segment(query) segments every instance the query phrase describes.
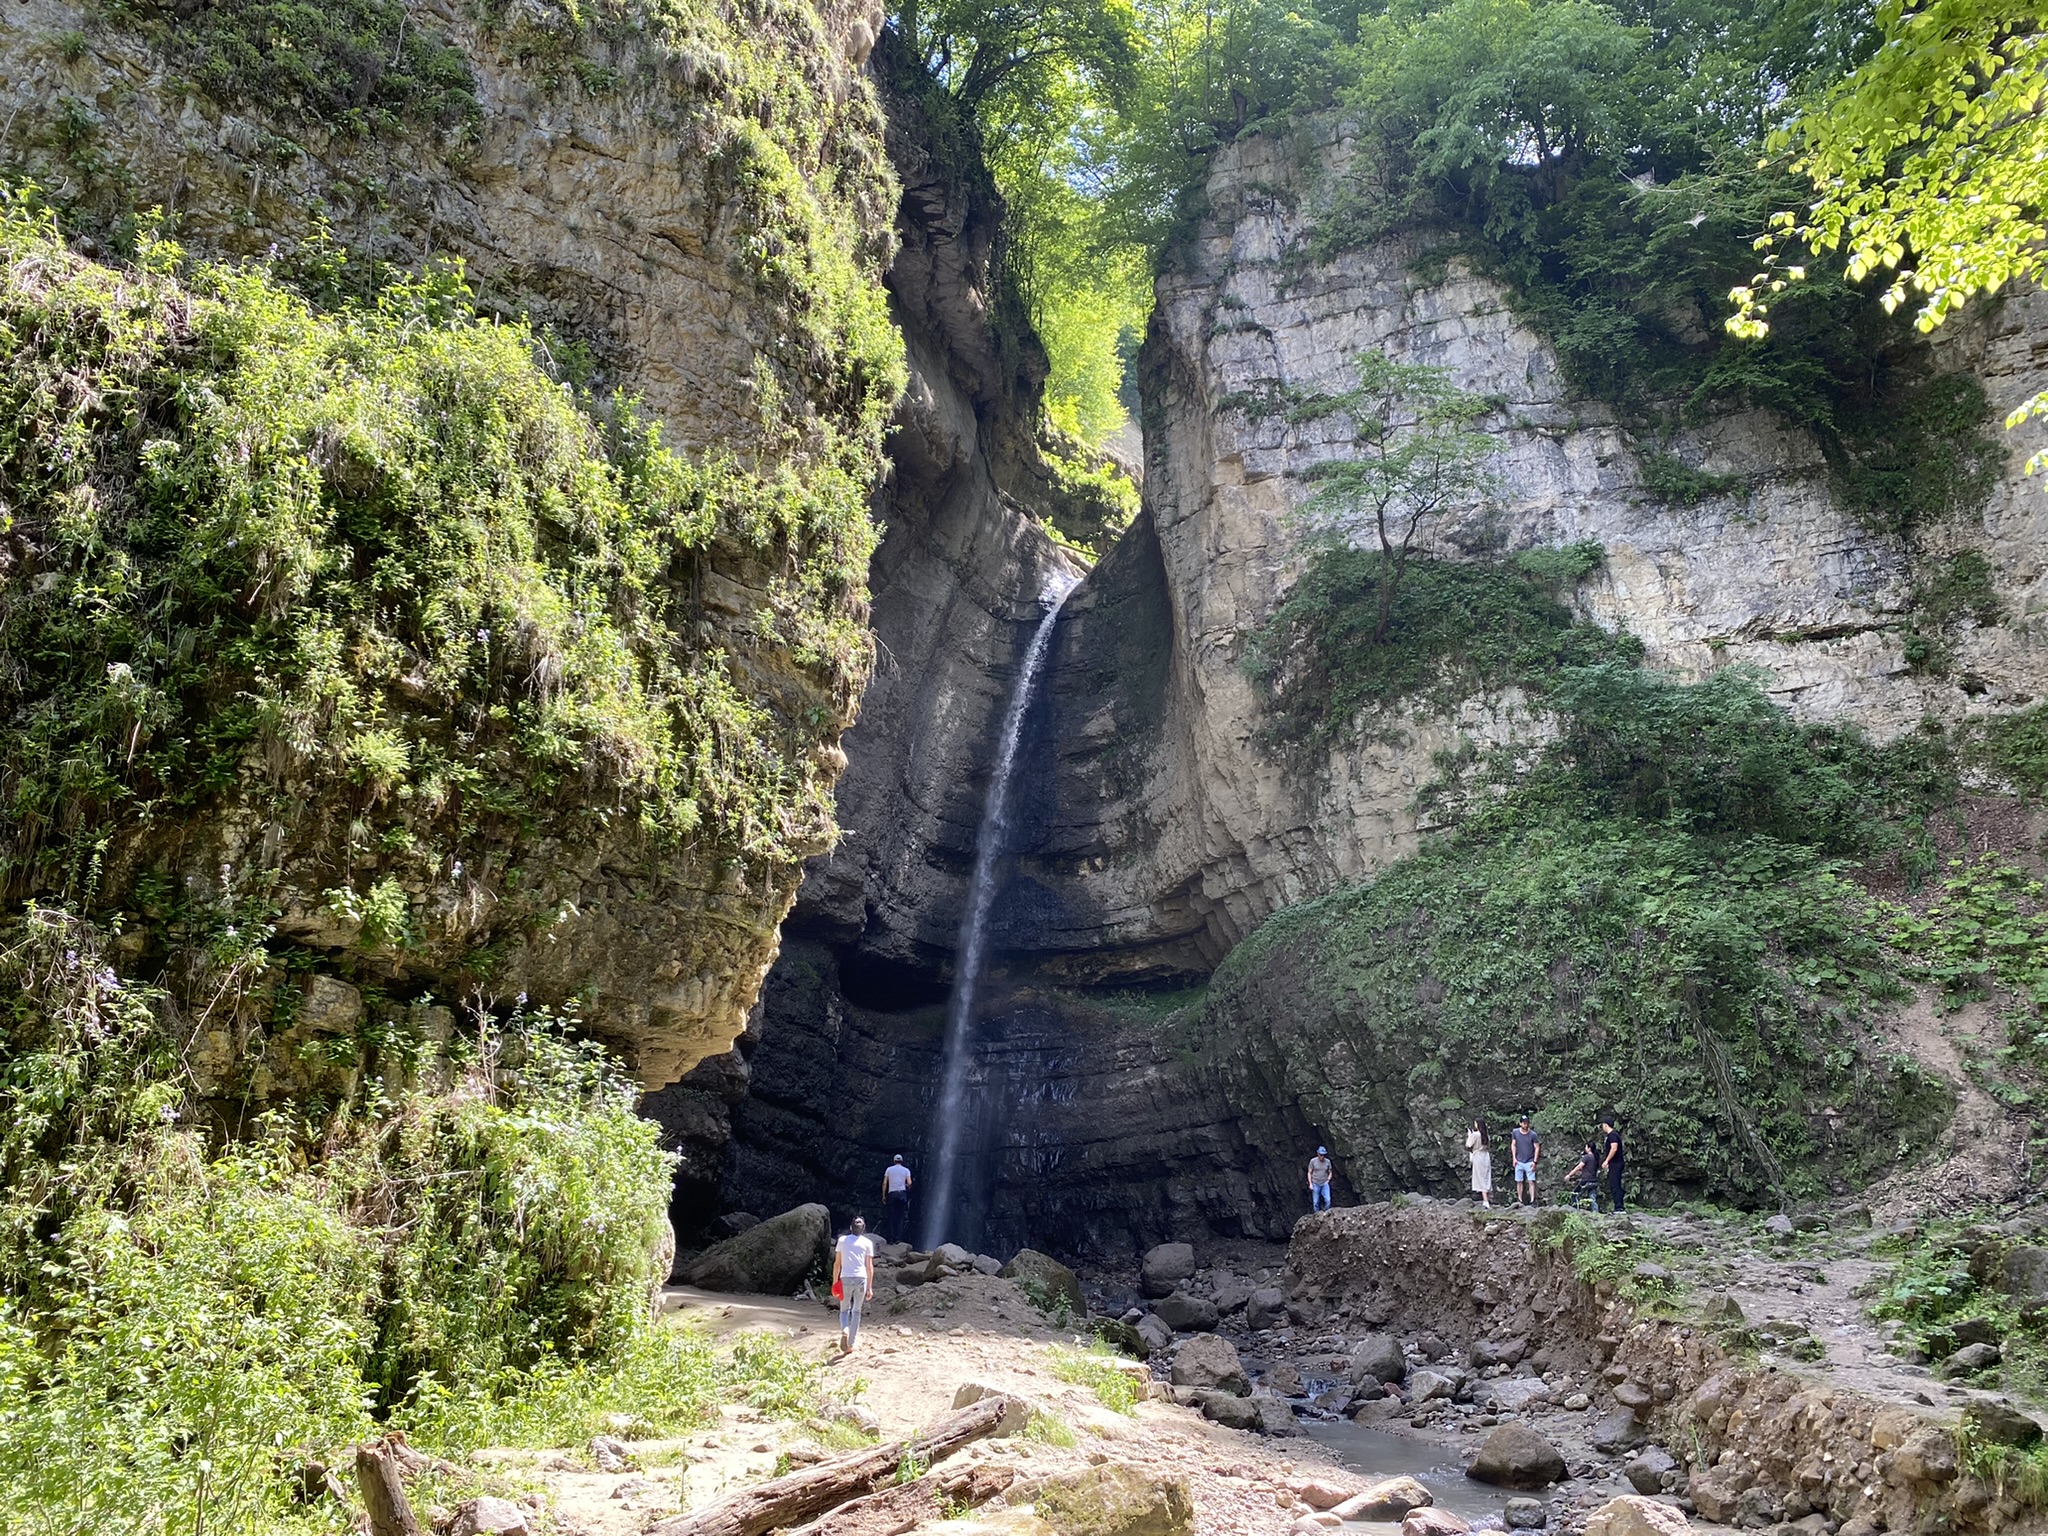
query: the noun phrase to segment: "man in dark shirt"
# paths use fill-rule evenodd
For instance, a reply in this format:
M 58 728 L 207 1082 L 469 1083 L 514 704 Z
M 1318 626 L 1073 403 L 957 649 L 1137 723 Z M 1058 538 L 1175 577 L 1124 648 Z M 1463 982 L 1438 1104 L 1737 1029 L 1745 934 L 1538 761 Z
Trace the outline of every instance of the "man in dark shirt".
M 1532 1129 L 1530 1117 L 1524 1114 L 1511 1134 L 1512 1154 L 1517 1204 L 1537 1205 L 1536 1170 L 1541 1151 L 1540 1137 Z
M 1625 1158 L 1622 1137 L 1612 1116 L 1602 1119 L 1599 1146 L 1601 1153 L 1601 1169 L 1605 1177 L 1611 1210 L 1617 1213 L 1624 1211 L 1623 1176 Z

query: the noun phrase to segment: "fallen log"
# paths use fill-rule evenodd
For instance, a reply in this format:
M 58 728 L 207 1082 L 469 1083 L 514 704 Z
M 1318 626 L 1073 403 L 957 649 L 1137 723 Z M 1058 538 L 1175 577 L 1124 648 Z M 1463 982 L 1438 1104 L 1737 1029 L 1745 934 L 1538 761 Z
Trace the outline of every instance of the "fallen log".
M 390 1442 L 377 1441 L 360 1444 L 356 1450 L 356 1473 L 361 1494 L 367 1511 L 371 1536 L 421 1536 L 421 1529 L 404 1491 L 400 1459 Z
M 1015 1470 L 1006 1466 L 972 1465 L 935 1471 L 910 1483 L 891 1486 L 855 1499 L 790 1532 L 788 1536 L 900 1536 L 925 1523 L 979 1507 L 1007 1490 L 1016 1478 Z
M 841 1456 L 742 1491 L 704 1509 L 673 1517 L 654 1526 L 648 1536 L 762 1536 L 774 1529 L 799 1525 L 862 1495 L 872 1493 L 907 1463 L 921 1471 L 970 1443 L 1003 1431 L 1019 1429 L 1030 1410 L 1022 1398 L 994 1395 L 947 1415 L 913 1437 Z

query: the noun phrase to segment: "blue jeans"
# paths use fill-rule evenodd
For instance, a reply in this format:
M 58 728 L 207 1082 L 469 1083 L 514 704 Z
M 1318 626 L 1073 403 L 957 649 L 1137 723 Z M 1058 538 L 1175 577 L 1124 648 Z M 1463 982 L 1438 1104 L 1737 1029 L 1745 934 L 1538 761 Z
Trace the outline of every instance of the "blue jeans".
M 839 1311 L 839 1326 L 846 1336 L 849 1348 L 857 1341 L 865 1291 L 856 1283 L 843 1286 L 844 1291 Z
M 1331 1204 L 1331 1184 L 1318 1184 L 1311 1185 L 1312 1211 L 1320 1211 L 1329 1209 Z

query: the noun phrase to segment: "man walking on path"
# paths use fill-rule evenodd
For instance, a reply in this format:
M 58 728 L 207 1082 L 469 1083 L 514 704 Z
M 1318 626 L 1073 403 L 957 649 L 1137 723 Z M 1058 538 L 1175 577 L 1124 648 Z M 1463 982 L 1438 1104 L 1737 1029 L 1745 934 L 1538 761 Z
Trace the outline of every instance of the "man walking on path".
M 1524 1114 L 1511 1134 L 1514 1179 L 1518 1206 L 1525 1203 L 1532 1207 L 1538 1204 L 1536 1181 L 1536 1170 L 1541 1151 L 1540 1137 L 1532 1129 L 1530 1116 Z
M 855 1217 L 849 1230 L 835 1244 L 832 1277 L 834 1295 L 838 1299 L 842 1353 L 850 1353 L 857 1341 L 863 1303 L 871 1298 L 874 1246 L 866 1234 L 863 1218 Z
M 1612 1115 L 1602 1118 L 1600 1129 L 1601 1135 L 1598 1144 L 1601 1155 L 1600 1167 L 1605 1176 L 1611 1210 L 1616 1213 L 1624 1211 L 1623 1180 L 1625 1156 L 1622 1138 Z
M 892 1244 L 907 1241 L 910 1193 L 914 1181 L 900 1154 L 893 1157 L 883 1176 L 882 1189 L 884 1204 L 884 1241 Z
M 1333 1163 L 1325 1146 L 1319 1146 L 1307 1166 L 1307 1177 L 1313 1212 L 1327 1210 L 1331 1205 L 1331 1183 L 1333 1175 Z

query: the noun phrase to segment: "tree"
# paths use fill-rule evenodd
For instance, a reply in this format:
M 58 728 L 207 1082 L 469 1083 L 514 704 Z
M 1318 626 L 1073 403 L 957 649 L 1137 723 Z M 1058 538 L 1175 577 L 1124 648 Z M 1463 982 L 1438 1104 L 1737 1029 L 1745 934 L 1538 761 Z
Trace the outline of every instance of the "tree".
M 1884 40 L 1874 54 L 1772 143 L 1795 151 L 1794 170 L 1810 179 L 1820 196 L 1804 215 L 1780 212 L 1758 247 L 1774 253 L 1766 270 L 1730 294 L 1738 309 L 1726 324 L 1738 336 L 1761 336 L 1769 327 L 1770 298 L 1806 276 L 1803 265 L 1778 265 L 1775 250 L 1794 240 L 1814 253 L 1842 252 L 1850 281 L 1889 272 L 1881 302 L 1892 311 L 1919 294 L 1918 328 L 1930 332 L 1970 298 L 2021 278 L 2039 281 L 2048 273 L 2048 159 L 2048 31 L 2039 5 L 2006 0 L 1937 0 L 1909 9 L 1904 0 L 1885 0 L 1877 12 Z M 2008 427 L 2048 409 L 2046 393 L 2013 412 Z
M 1486 465 L 1495 441 L 1475 427 L 1491 408 L 1483 398 L 1456 387 L 1447 368 L 1396 363 L 1381 352 L 1362 352 L 1353 359 L 1358 386 L 1343 393 L 1302 396 L 1286 414 L 1295 424 L 1341 416 L 1350 423 L 1359 456 L 1322 462 L 1303 474 L 1316 488 L 1296 513 L 1320 538 L 1347 543 L 1366 523 L 1378 541 L 1381 565 L 1374 643 L 1386 642 L 1398 586 L 1420 531 L 1434 517 L 1491 500 L 1495 481 Z

